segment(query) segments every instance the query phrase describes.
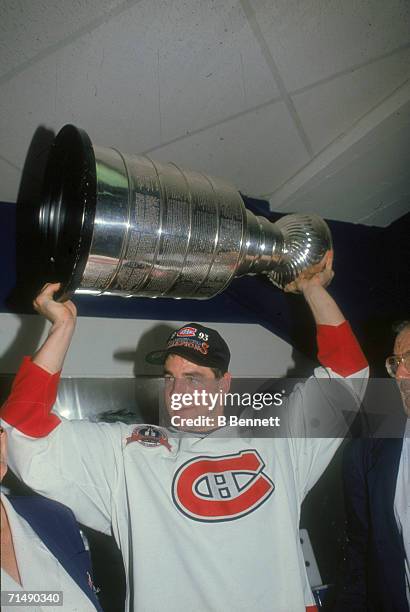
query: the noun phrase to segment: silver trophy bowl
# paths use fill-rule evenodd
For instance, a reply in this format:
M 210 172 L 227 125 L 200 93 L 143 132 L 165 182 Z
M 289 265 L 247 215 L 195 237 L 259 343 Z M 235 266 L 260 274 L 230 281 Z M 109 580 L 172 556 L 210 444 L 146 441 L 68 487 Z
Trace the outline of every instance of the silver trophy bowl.
M 332 248 L 330 232 L 325 222 L 316 215 L 289 215 L 274 223 L 247 210 L 238 191 L 226 181 L 168 163 L 155 162 L 147 156 L 127 155 L 114 149 L 94 146 L 85 132 L 71 125 L 65 125 L 55 138 L 48 159 L 41 204 L 35 215 L 33 231 L 37 232 L 42 255 L 41 275 L 44 282 L 51 280 L 61 281 L 60 300 L 78 294 L 207 299 L 223 291 L 234 278 L 248 274 L 266 274 L 274 284 L 282 289 L 303 271 L 321 261 L 327 251 Z

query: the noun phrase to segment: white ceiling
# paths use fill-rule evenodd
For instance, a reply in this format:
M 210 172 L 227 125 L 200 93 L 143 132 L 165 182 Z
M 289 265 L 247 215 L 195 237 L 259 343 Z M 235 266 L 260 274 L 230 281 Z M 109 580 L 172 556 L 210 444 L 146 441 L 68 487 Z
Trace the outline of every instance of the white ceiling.
M 86 129 L 94 143 L 133 153 L 147 152 L 155 159 L 173 162 L 230 179 L 243 193 L 270 199 L 273 210 L 313 210 L 329 218 L 385 225 L 410 210 L 410 2 L 406 0 L 0 0 L 0 201 L 15 201 L 24 162 L 33 134 L 40 125 L 57 132 L 67 122 Z

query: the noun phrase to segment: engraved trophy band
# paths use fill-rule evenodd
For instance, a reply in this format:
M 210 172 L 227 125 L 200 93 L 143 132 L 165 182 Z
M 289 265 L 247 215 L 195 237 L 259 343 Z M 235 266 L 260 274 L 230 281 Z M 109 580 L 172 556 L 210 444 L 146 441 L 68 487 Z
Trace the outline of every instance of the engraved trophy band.
M 234 186 L 224 180 L 182 168 L 172 163 L 159 163 L 144 155 L 127 155 L 115 149 L 94 146 L 85 131 L 67 124 L 56 136 L 49 155 L 40 206 L 36 214 L 35 231 L 38 235 L 42 256 L 42 280 L 61 281 L 60 298 L 64 299 L 74 294 L 107 295 L 204 299 L 212 297 L 224 290 L 234 278 L 248 274 L 265 273 L 274 284 L 282 289 L 308 267 L 318 263 L 332 246 L 330 232 L 325 222 L 318 215 L 298 214 L 287 215 L 274 223 L 247 210 L 239 193 Z

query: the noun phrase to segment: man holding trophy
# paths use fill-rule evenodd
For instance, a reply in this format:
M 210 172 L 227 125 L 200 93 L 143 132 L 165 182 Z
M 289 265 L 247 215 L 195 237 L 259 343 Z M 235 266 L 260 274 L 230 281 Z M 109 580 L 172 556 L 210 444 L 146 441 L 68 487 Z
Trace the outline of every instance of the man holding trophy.
M 58 135 L 50 157 L 43 203 L 35 215 L 45 258 L 44 277 L 62 283 L 47 283 L 34 301 L 34 309 L 51 323 L 48 337 L 33 358 L 25 358 L 1 414 L 10 442 L 10 466 L 20 478 L 35 490 L 72 508 L 78 522 L 114 537 L 122 553 L 127 579 L 126 610 L 238 612 L 302 612 L 315 609 L 298 534 L 301 504 L 331 460 L 358 409 L 366 387 L 368 364 L 347 321 L 326 288 L 333 276 L 331 239 L 326 224 L 314 215 L 288 215 L 275 224 L 246 210 L 238 192 L 226 182 L 139 156 L 128 157 L 112 149 L 94 148 L 85 132 L 67 125 Z M 222 291 L 236 275 L 266 273 L 274 284 L 287 291 L 302 293 L 316 321 L 319 367 L 286 398 L 282 431 L 276 436 L 255 436 L 251 430 L 213 425 L 197 427 L 99 423 L 65 419 L 51 412 L 57 393 L 59 376 L 74 332 L 77 313 L 71 297 L 74 292 L 131 296 L 208 298 Z M 155 357 L 164 365 L 166 410 L 172 418 L 175 393 L 211 389 L 222 398 L 230 391 L 229 348 L 216 331 L 194 323 L 176 330 Z M 209 414 L 209 404 L 201 402 L 179 412 L 192 419 Z M 215 404 L 213 413 L 224 417 L 224 402 Z
M 75 327 L 77 309 L 72 301 L 60 303 L 52 299 L 60 285 L 48 283 L 34 301 L 35 310 L 51 322 L 48 338 L 32 359 L 26 357 L 16 378 L 11 395 L 2 410 L 3 423 L 10 436 L 11 466 L 24 481 L 40 493 L 68 505 L 83 524 L 108 534 L 112 532 L 122 553 L 127 576 L 127 610 L 233 610 L 272 610 L 284 612 L 315 609 L 298 537 L 300 507 L 304 497 L 325 469 L 341 441 L 341 437 L 315 438 L 300 434 L 274 439 L 223 436 L 223 429 L 199 432 L 180 432 L 153 427 L 65 420 L 50 412 L 56 396 L 59 376 Z M 309 430 L 312 414 L 317 412 L 318 396 L 332 412 L 328 393 L 317 393 L 323 381 L 337 380 L 350 388 L 354 404 L 361 400 L 366 386 L 367 364 L 348 323 L 325 288 L 333 275 L 330 253 L 318 272 L 298 278 L 290 289 L 302 291 L 317 324 L 319 366 L 310 378 L 289 396 L 288 412 L 295 415 L 294 427 Z M 229 378 L 219 342 L 215 347 L 208 341 L 209 349 L 197 364 L 199 351 L 188 345 L 165 348 L 165 371 L 172 384 L 194 380 L 215 379 L 215 356 L 220 358 L 220 379 L 216 382 L 229 390 Z

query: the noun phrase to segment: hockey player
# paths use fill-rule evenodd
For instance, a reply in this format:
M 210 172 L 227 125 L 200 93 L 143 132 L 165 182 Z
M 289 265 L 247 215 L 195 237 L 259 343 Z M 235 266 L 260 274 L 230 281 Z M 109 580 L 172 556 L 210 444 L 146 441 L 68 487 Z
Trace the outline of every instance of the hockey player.
M 322 385 L 330 380 L 349 389 L 355 407 L 365 391 L 368 364 L 346 320 L 325 287 L 333 276 L 331 255 L 314 275 L 303 275 L 288 289 L 302 291 L 317 324 L 318 358 L 321 364 L 304 384 L 298 386 L 286 401 L 292 435 L 274 438 L 255 438 L 248 435 L 225 436 L 224 429 L 204 426 L 194 433 L 156 427 L 66 420 L 50 412 L 56 397 L 59 374 L 75 328 L 76 312 L 73 302 L 58 303 L 52 298 L 59 285 L 47 284 L 34 302 L 35 309 L 52 323 L 48 338 L 32 359 L 25 359 L 1 414 L 10 437 L 10 466 L 33 489 L 72 508 L 79 522 L 106 533 L 113 534 L 122 552 L 127 578 L 126 609 L 131 611 L 246 612 L 300 612 L 315 609 L 298 536 L 301 503 L 329 463 L 341 441 L 338 423 L 333 437 L 312 437 L 318 414 L 329 414 L 334 421 L 342 420 L 341 412 Z M 171 395 L 199 382 L 205 388 L 229 389 L 229 355 L 221 338 L 198 336 L 214 332 L 191 324 L 175 332 L 160 358 L 165 361 L 166 403 L 171 415 Z M 181 409 L 186 417 L 204 414 L 204 406 Z

